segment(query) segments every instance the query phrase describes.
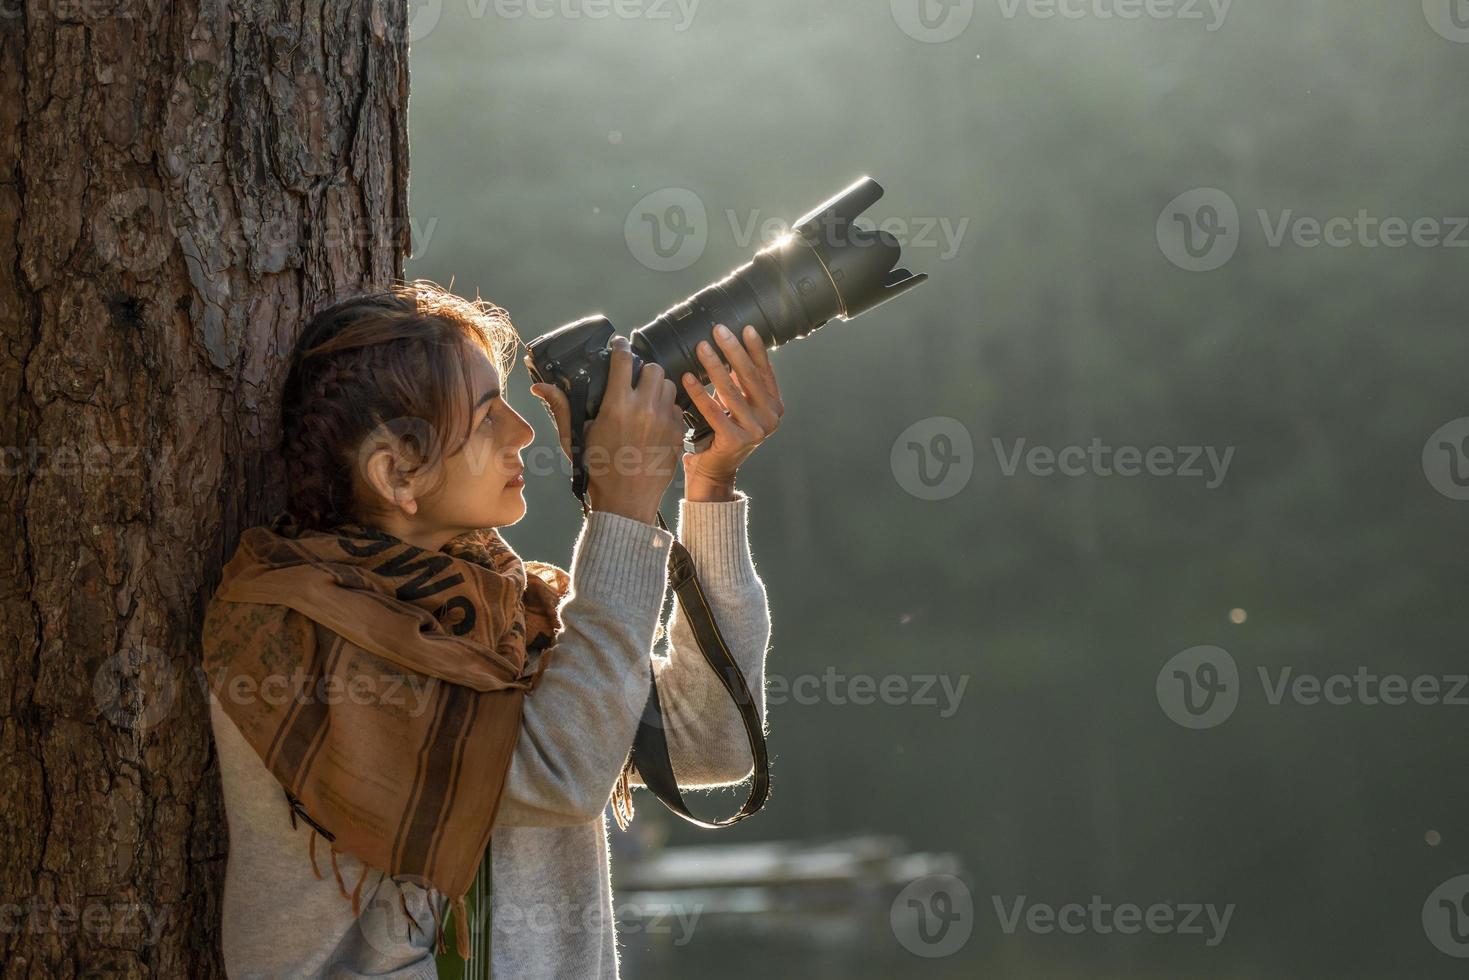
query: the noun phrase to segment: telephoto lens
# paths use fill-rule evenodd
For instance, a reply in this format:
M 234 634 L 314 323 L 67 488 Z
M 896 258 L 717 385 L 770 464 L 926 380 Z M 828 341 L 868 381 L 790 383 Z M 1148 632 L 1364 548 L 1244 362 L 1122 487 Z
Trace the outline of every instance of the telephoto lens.
M 929 277 L 900 268 L 901 246 L 894 236 L 877 228 L 860 226 L 855 220 L 883 196 L 883 188 L 866 175 L 797 221 L 787 235 L 757 253 L 752 260 L 630 333 L 634 379 L 645 361 L 661 364 L 670 379 L 692 372 L 706 386 L 710 380 L 695 352 L 700 341 L 708 340 L 714 348 L 713 327 L 724 323 L 738 335 L 746 323 L 754 325 L 769 350 L 806 336 L 833 319 L 849 320 L 917 286 Z M 595 418 L 605 390 L 614 326 L 603 316 L 590 316 L 543 335 L 528 343 L 531 372 L 537 382 L 555 384 L 567 392 L 576 413 L 578 398 L 584 398 L 584 419 Z M 697 451 L 713 434 L 680 385 L 678 399 L 693 430 L 689 440 Z

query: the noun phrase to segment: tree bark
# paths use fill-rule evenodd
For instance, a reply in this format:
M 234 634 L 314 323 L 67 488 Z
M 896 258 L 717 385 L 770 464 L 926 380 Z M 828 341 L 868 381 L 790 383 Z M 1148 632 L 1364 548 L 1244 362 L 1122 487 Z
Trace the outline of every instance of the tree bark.
M 408 5 L 360 0 L 304 5 L 225 0 L 0 0 L 0 403 L 0 491 L 0 908 L 0 976 L 221 977 L 217 914 L 228 842 L 198 660 L 202 610 L 242 529 L 268 519 L 285 500 L 277 451 L 279 391 L 291 345 L 306 317 L 336 298 L 398 280 L 410 246 L 407 204 Z

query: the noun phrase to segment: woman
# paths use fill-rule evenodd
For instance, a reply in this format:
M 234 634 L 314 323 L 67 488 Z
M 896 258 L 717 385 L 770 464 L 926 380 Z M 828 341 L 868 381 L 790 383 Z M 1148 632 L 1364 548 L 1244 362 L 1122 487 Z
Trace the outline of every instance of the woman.
M 618 965 L 604 814 L 620 774 L 640 786 L 628 755 L 648 689 L 648 660 L 654 658 L 675 772 L 682 786 L 722 786 L 746 780 L 753 768 L 740 718 L 677 608 L 669 623 L 670 654 L 654 656 L 672 535 L 654 523 L 686 430 L 671 381 L 656 364 L 644 365 L 634 385 L 626 339 L 613 346 L 606 399 L 586 434 L 590 511 L 576 541 L 569 576 L 553 566 L 525 562 L 519 609 L 479 608 L 475 626 L 497 615 L 500 649 L 513 651 L 498 694 L 517 694 L 521 712 L 502 778 L 488 765 L 441 767 L 416 756 L 403 763 L 491 802 L 477 814 L 490 832 L 493 879 L 493 975 L 520 978 L 617 978 Z M 356 542 L 340 555 L 390 554 L 400 574 L 450 561 L 495 586 L 521 565 L 490 529 L 519 522 L 525 512 L 520 452 L 534 440 L 533 428 L 503 399 L 502 386 L 519 341 L 504 312 L 421 281 L 338 304 L 314 317 L 299 340 L 284 395 L 282 444 L 289 484 L 288 512 L 272 526 L 301 542 Z M 241 706 L 237 689 L 218 683 L 211 707 L 231 838 L 221 928 L 225 963 L 231 977 L 435 977 L 433 954 L 450 896 L 388 874 L 338 845 L 374 829 L 338 797 L 379 792 L 397 806 L 405 793 L 380 775 L 374 752 L 356 755 L 332 793 L 310 773 L 289 781 L 255 720 L 265 695 Z M 698 352 L 717 393 L 711 396 L 690 374 L 679 380 L 716 432 L 705 451 L 681 456 L 686 485 L 677 525 L 726 640 L 764 716 L 764 655 L 771 631 L 765 591 L 751 559 L 746 531 L 748 497 L 733 488 L 738 467 L 777 427 L 784 408 L 764 346 L 751 327 L 742 342 L 725 332 Z M 305 617 L 259 602 L 223 601 L 223 584 L 206 622 L 206 663 L 221 674 L 251 653 L 251 643 L 222 643 L 225 621 L 239 611 L 286 612 L 294 626 L 332 642 L 305 594 L 280 597 Z M 354 716 L 396 725 L 426 725 L 421 699 L 429 689 L 466 693 L 452 662 L 431 677 L 409 671 L 395 714 L 373 704 Z M 569 451 L 569 406 L 559 389 L 535 385 L 558 428 L 563 451 Z M 322 724 L 345 759 L 382 734 L 370 724 L 347 739 L 322 710 Z M 422 574 L 374 598 L 384 607 L 417 600 Z M 378 633 L 339 622 L 340 634 L 357 636 L 354 655 L 367 660 Z M 331 874 L 316 861 L 317 836 L 331 840 Z M 466 542 L 501 545 L 497 560 L 460 549 Z M 272 659 L 291 630 L 282 625 L 264 638 Z M 381 755 L 404 756 L 400 738 L 383 738 Z M 338 587 L 366 567 L 334 567 Z M 242 545 L 225 577 L 246 564 Z M 251 541 L 282 541 L 262 527 Z M 390 660 L 401 652 L 391 643 L 376 648 Z M 469 740 L 460 760 L 482 747 Z M 317 809 L 302 804 L 310 789 Z

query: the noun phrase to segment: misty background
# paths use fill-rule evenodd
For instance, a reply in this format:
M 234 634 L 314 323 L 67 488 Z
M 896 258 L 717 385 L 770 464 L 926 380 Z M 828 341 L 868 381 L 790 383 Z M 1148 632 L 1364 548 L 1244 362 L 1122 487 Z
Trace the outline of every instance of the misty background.
M 935 917 L 969 902 L 968 933 L 952 952 L 917 951 L 889 891 L 874 908 L 852 908 L 857 939 L 704 919 L 677 949 L 655 934 L 627 933 L 624 976 L 1147 978 L 1453 977 L 1469 952 L 1469 883 L 1440 888 L 1469 871 L 1468 704 L 1445 703 L 1466 663 L 1467 308 L 1469 7 L 1462 0 L 1130 3 L 1126 0 L 932 2 L 575 0 L 437 0 L 413 6 L 410 197 L 417 250 L 406 272 L 506 306 L 525 340 L 597 311 L 628 332 L 745 261 L 777 230 L 867 173 L 887 189 L 868 216 L 905 242 L 905 265 L 932 281 L 882 308 L 772 352 L 787 409 L 780 431 L 749 460 L 737 483 L 750 497 L 751 546 L 772 607 L 770 729 L 773 793 L 765 812 L 717 834 L 686 825 L 641 792 L 635 824 L 677 846 L 895 835 L 909 852 L 956 855 L 965 893 L 926 906 Z M 1048 930 L 1005 919 L 1017 905 L 1089 903 L 1234 906 L 1226 930 Z M 562 470 L 529 473 L 529 516 L 505 534 L 521 554 L 567 565 L 581 516 Z M 1359 674 L 1434 678 L 1439 694 L 1387 705 Z M 507 393 L 550 451 L 553 429 L 518 364 Z M 856 674 L 906 687 L 908 699 L 852 698 Z M 1288 683 L 1348 676 L 1336 705 Z M 705 815 L 731 813 L 739 793 L 689 796 Z M 797 699 L 792 681 L 820 678 L 819 696 Z M 1222 700 L 1213 717 L 1195 713 L 1211 685 Z M 1136 447 L 1129 476 L 1116 448 Z M 676 520 L 678 481 L 662 510 Z

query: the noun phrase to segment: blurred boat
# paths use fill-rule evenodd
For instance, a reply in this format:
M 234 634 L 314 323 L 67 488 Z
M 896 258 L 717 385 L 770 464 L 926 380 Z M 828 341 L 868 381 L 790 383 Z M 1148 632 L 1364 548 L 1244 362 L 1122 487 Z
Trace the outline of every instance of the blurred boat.
M 890 907 L 895 895 L 911 882 L 934 874 L 962 875 L 961 861 L 955 854 L 908 851 L 905 841 L 897 836 L 864 835 L 813 841 L 801 840 L 668 847 L 646 856 L 626 859 L 614 867 L 619 921 L 644 922 L 697 913 L 700 932 L 793 932 L 830 943 L 851 943 L 876 926 L 886 933 Z

